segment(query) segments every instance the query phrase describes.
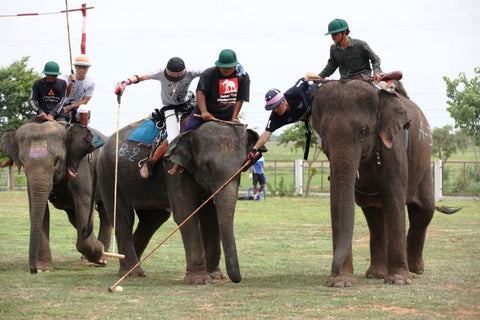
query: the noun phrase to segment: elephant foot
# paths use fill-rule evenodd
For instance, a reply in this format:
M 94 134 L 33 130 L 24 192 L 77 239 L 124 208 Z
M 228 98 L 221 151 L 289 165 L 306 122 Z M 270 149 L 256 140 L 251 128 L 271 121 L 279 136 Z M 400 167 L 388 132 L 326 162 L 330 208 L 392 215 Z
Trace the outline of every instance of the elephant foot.
M 208 275 L 214 280 L 220 280 L 225 279 L 227 278 L 225 274 L 217 267 L 214 271 L 210 272 L 208 272 Z
M 329 287 L 349 287 L 353 286 L 356 282 L 353 273 L 343 273 L 343 272 L 338 275 L 332 275 L 328 281 L 327 282 L 326 286 Z
M 36 266 L 30 266 L 30 273 L 34 274 L 38 273 L 54 271 L 51 263 L 45 262 L 38 262 Z
M 421 259 L 414 259 L 416 260 L 410 259 L 408 260 L 409 270 L 411 272 L 417 274 L 423 274 L 424 272 L 424 264 L 423 259 L 419 258 Z
M 203 271 L 187 271 L 187 272 L 185 276 L 184 281 L 185 284 L 204 285 L 208 285 L 212 284 L 212 278 L 207 272 Z
M 409 277 L 408 272 L 401 272 L 403 273 L 391 274 L 390 274 L 386 277 L 384 282 L 387 284 L 404 285 L 409 285 L 413 283 L 411 278 Z
M 379 268 L 371 266 L 370 267 L 366 273 L 366 278 L 369 279 L 385 279 L 386 273 L 387 273 L 385 269 L 386 268 Z
M 144 271 L 141 267 L 142 266 L 139 266 L 133 270 L 129 275 L 129 277 L 146 277 L 146 275 Z M 135 266 L 133 265 L 130 267 L 122 267 L 121 265 L 119 272 L 119 276 L 122 277 L 128 272 L 130 271 L 131 267 Z
M 95 263 L 93 264 L 104 267 L 107 266 L 108 263 L 107 258 L 105 255 L 101 255 L 103 256 L 97 261 L 91 263 Z M 80 261 L 85 262 L 83 263 L 87 263 L 89 262 L 85 255 L 83 255 L 80 257 Z

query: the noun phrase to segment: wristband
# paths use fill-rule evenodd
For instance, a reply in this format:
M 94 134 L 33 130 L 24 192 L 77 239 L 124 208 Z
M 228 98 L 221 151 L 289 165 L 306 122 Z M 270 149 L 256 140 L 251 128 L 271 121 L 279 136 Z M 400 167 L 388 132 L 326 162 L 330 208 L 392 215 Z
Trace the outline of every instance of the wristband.
M 127 84 L 125 85 L 130 85 L 132 82 L 128 77 L 127 80 L 123 81 Z
M 135 84 L 140 82 L 140 77 L 138 75 L 134 75 L 134 76 L 136 79 L 136 80 Z

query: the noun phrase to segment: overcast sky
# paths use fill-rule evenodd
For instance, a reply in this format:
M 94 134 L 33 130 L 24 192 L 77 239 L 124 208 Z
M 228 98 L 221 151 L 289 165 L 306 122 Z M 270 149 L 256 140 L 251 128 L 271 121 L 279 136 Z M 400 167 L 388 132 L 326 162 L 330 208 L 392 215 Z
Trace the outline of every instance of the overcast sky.
M 351 37 L 366 40 L 381 59 L 383 71 L 401 70 L 404 75 L 404 84 L 412 99 L 422 108 L 433 128 L 455 123 L 447 111 L 444 77 L 456 78 L 461 71 L 471 78 L 474 67 L 480 66 L 480 0 L 449 0 L 359 1 L 355 0 L 329 1 L 308 0 L 296 1 L 278 0 L 274 1 L 250 0 L 235 1 L 215 0 L 181 0 L 171 1 L 149 0 L 97 0 L 88 1 L 68 0 L 69 9 L 80 8 L 82 3 L 95 7 L 87 12 L 87 53 L 93 62 L 88 75 L 96 81 L 96 90 L 89 104 L 92 111 L 91 125 L 108 135 L 113 133 L 116 127 L 117 103 L 113 91 L 116 83 L 133 74 L 148 73 L 164 66 L 170 57 L 179 56 L 184 59 L 188 68 L 207 68 L 213 66 L 221 49 L 228 48 L 235 50 L 239 61 L 249 73 L 251 80 L 250 102 L 243 105 L 242 113 L 249 127 L 262 132 L 269 115 L 264 109 L 264 94 L 269 88 L 287 89 L 307 71 L 320 72 L 326 64 L 332 39 L 326 34 L 328 23 L 335 18 L 344 18 L 350 25 Z M 62 73 L 68 73 L 70 66 L 66 20 L 65 14 L 0 18 L 1 39 L 0 66 L 5 67 L 24 56 L 30 56 L 30 66 L 40 73 L 48 60 L 59 62 Z M 146 116 L 155 108 L 161 106 L 159 81 L 147 81 L 127 88 L 122 99 L 120 117 L 120 127 Z M 26 13 L 58 12 L 65 9 L 65 0 L 19 0 L 1 2 L 0 15 Z M 82 12 L 69 13 L 71 44 L 73 57 L 80 53 Z M 196 80 L 190 89 L 195 90 Z M 337 72 L 331 77 L 339 78 Z

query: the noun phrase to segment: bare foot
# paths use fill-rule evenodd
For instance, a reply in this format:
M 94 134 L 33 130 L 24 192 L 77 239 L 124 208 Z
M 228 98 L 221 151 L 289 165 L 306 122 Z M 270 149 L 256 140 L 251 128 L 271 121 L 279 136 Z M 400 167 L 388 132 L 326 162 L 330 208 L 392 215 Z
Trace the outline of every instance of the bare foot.
M 184 168 L 179 165 L 180 164 L 175 164 L 173 168 L 167 171 L 170 175 L 174 175 L 178 173 L 182 173 L 184 169 Z
M 142 178 L 147 179 L 148 179 L 150 175 L 149 174 L 149 169 L 147 163 L 146 163 L 142 165 L 140 169 L 140 174 Z

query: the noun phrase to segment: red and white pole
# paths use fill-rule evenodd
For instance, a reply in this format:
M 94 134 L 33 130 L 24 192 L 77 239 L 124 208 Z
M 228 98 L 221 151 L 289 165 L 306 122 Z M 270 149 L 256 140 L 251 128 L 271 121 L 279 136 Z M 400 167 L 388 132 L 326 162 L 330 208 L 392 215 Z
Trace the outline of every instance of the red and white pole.
M 83 4 L 82 5 L 82 14 L 83 18 L 82 23 L 82 32 L 81 49 L 81 54 L 85 54 L 86 52 L 86 20 L 87 8 L 85 3 Z

